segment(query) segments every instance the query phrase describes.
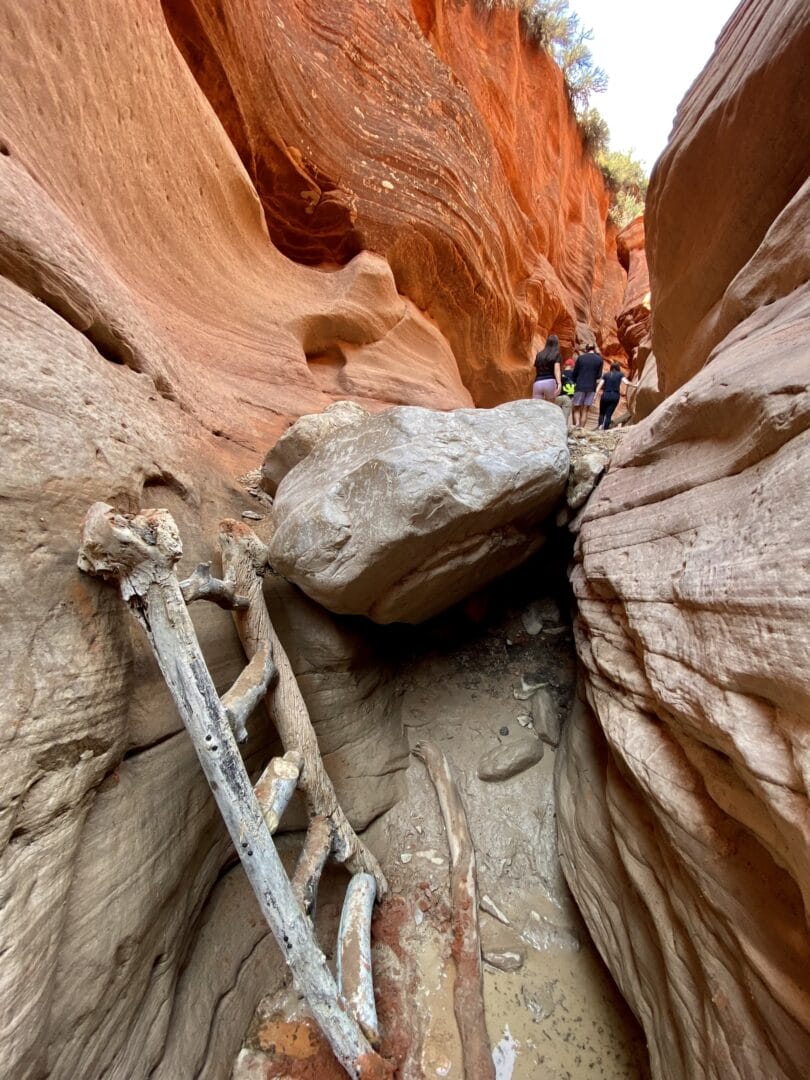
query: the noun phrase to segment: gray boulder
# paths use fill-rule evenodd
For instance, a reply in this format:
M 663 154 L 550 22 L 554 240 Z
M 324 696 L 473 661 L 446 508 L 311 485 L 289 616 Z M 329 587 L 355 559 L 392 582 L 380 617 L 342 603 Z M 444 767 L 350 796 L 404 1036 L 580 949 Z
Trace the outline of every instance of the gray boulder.
M 304 415 L 292 424 L 266 455 L 261 471 L 261 487 L 271 495 L 275 495 L 278 485 L 286 474 L 309 454 L 318 443 L 338 431 L 359 425 L 369 416 L 366 410 L 352 401 L 338 401 L 329 406 L 321 413 Z
M 464 409 L 442 412 L 416 407 L 396 407 L 324 437 L 279 484 L 274 507 L 275 532 L 269 547 L 274 568 L 322 605 L 335 612 L 367 615 L 378 623 L 419 622 L 447 608 L 528 558 L 544 543 L 543 522 L 553 512 L 565 489 L 570 465 L 563 414 L 551 403 L 519 400 L 491 409 Z

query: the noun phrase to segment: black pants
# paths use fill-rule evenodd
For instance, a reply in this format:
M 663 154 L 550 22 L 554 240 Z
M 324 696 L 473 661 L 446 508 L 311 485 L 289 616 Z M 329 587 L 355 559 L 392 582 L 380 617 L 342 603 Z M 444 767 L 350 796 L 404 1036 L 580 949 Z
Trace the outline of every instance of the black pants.
M 600 407 L 598 427 L 608 430 L 610 426 L 613 414 L 619 402 L 619 398 L 607 398 L 603 395 L 600 402 Z

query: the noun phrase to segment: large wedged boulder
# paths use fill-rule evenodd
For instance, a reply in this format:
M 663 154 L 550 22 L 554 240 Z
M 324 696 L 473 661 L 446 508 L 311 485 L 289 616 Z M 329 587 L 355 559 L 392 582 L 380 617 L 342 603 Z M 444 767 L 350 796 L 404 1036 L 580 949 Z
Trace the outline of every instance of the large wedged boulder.
M 437 613 L 528 558 L 545 541 L 541 526 L 560 498 L 568 478 L 569 458 L 563 414 L 555 405 L 523 400 L 488 410 L 457 410 L 445 413 L 417 408 L 394 408 L 323 440 L 279 485 L 274 508 L 275 531 L 269 547 L 274 568 L 332 611 L 367 615 L 377 622 L 419 622 Z

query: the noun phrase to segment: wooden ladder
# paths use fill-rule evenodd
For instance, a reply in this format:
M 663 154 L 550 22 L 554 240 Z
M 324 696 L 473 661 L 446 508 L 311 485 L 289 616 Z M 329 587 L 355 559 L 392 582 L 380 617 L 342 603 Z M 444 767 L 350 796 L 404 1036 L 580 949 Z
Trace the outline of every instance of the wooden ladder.
M 183 553 L 177 526 L 168 511 L 147 509 L 130 516 L 102 503 L 94 503 L 84 519 L 78 565 L 83 571 L 116 581 L 125 602 L 147 636 L 263 914 L 290 969 L 296 989 L 305 998 L 340 1064 L 356 1080 L 389 1077 L 392 1069 L 375 1051 L 379 1036 L 371 971 L 371 919 L 374 900 L 388 888 L 377 860 L 360 841 L 342 811 L 323 764 L 307 710 L 290 665 L 270 621 L 262 591 L 262 578 L 268 567 L 267 550 L 253 531 L 242 523 L 226 519 L 220 527 L 223 579 L 212 577 L 209 564 L 199 565 L 191 577 L 180 583 L 173 569 Z M 232 687 L 220 699 L 206 664 L 186 605 L 204 599 L 231 610 L 249 662 Z M 336 983 L 315 937 L 312 919 L 320 875 L 330 855 L 352 872 L 343 907 L 338 938 Z M 278 679 L 267 707 L 286 752 L 271 761 L 254 787 L 251 783 L 236 742 L 247 739 L 246 720 Z M 287 877 L 272 837 L 296 787 L 305 795 L 310 823 L 292 881 Z

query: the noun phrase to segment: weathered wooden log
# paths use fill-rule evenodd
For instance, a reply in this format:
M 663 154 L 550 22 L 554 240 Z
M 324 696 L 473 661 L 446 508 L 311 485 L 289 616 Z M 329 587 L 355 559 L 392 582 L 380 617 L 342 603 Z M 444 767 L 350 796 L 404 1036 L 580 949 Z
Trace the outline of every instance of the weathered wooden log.
M 338 986 L 342 998 L 373 1046 L 379 1046 L 380 1034 L 373 988 L 371 949 L 371 923 L 376 890 L 373 875 L 361 873 L 353 876 L 349 884 L 344 900 L 338 934 L 337 963 Z
M 445 757 L 436 744 L 424 740 L 413 749 L 414 754 L 423 761 L 437 794 L 448 838 L 450 853 L 450 892 L 453 926 L 453 942 L 452 951 L 456 966 L 456 978 L 454 990 L 454 1010 L 461 1042 L 465 1076 L 479 1080 L 494 1080 L 495 1074 L 484 1009 L 482 964 L 478 916 L 478 903 L 475 855 L 465 810 Z
M 231 582 L 213 577 L 210 570 L 210 563 L 200 563 L 190 577 L 180 582 L 180 587 L 187 605 L 200 600 L 210 601 L 228 610 L 247 607 L 248 601 L 246 597 L 236 595 L 235 591 Z
M 370 872 L 375 878 L 378 896 L 387 893 L 387 882 L 375 857 L 358 838 L 339 804 L 331 781 L 323 765 L 315 732 L 291 665 L 272 625 L 262 591 L 262 579 L 268 567 L 267 549 L 252 530 L 242 522 L 227 519 L 220 523 L 219 541 L 225 579 L 233 582 L 237 593 L 249 598 L 247 609 L 235 609 L 232 614 L 247 657 L 252 658 L 256 652 L 270 647 L 278 670 L 278 680 L 268 704 L 269 714 L 286 749 L 297 748 L 303 753 L 304 764 L 299 784 L 306 798 L 311 816 L 326 816 L 331 820 L 334 836 L 333 855 L 338 862 L 345 862 L 350 872 Z
M 191 739 L 222 816 L 273 935 L 290 968 L 296 988 L 303 995 L 342 1066 L 356 1080 L 389 1074 L 388 1065 L 373 1051 L 354 1018 L 342 1007 L 335 982 L 315 939 L 311 923 L 301 911 L 270 836 L 221 703 L 205 663 L 173 566 L 183 553 L 176 525 L 166 510 L 148 510 L 136 515 L 122 515 L 103 502 L 91 506 L 84 523 L 78 566 L 86 572 L 117 580 L 123 597 L 146 634 Z
M 248 718 L 254 710 L 264 699 L 277 674 L 272 651 L 272 647 L 268 644 L 267 648 L 257 651 L 237 678 L 232 686 L 222 697 L 222 704 L 237 739 L 240 743 L 247 740 L 248 734 L 246 726 Z
M 254 788 L 255 793 L 270 833 L 274 834 L 278 827 L 282 816 L 296 788 L 302 765 L 302 755 L 296 750 L 287 751 L 282 758 L 273 758 L 263 772 Z
M 292 881 L 293 890 L 300 905 L 305 914 L 314 919 L 318 888 L 322 872 L 333 848 L 334 832 L 330 819 L 322 814 L 311 819 L 302 849 L 297 862 Z

